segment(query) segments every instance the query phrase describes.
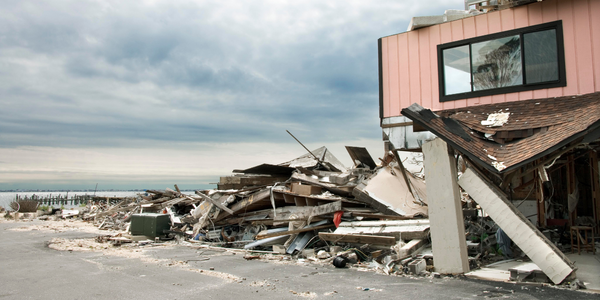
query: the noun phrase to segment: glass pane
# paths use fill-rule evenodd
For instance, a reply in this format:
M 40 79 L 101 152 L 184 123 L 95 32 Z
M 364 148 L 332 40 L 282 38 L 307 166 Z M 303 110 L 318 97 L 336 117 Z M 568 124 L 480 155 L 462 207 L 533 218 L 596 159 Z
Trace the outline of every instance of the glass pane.
M 444 74 L 444 79 L 445 95 L 449 95 L 467 92 L 471 92 L 471 80 L 469 54 L 469 45 L 457 47 L 443 50 Z
M 557 46 L 555 29 L 524 34 L 524 53 L 526 81 L 528 84 L 541 82 L 556 81 L 559 79 Z
M 520 39 L 518 35 L 508 37 L 477 43 L 472 44 L 472 68 L 474 91 L 519 85 L 523 83 L 522 77 L 521 54 Z

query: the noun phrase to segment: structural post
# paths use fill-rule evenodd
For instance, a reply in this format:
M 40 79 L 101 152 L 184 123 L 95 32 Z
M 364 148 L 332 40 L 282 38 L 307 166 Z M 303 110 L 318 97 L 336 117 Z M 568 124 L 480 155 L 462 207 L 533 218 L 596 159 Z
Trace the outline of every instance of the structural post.
M 537 206 L 537 210 L 538 226 L 541 228 L 545 228 L 547 223 L 546 220 L 546 206 L 544 198 L 543 187 L 543 182 L 538 172 L 536 170 L 534 177 L 535 182 L 532 189 L 535 189 L 536 198 Z
M 597 225 L 595 228 L 595 233 L 597 236 L 600 232 L 599 232 L 600 208 L 600 177 L 599 168 L 598 153 L 592 150 L 589 151 L 590 170 L 591 174 L 590 173 L 592 192 L 592 196 L 594 212 L 594 219 Z
M 567 157 L 567 187 L 568 195 L 573 194 L 577 188 L 576 174 L 575 169 L 575 162 L 574 155 L 572 154 Z M 568 202 L 569 216 L 569 223 L 571 226 L 575 226 L 575 221 L 577 217 L 577 199 L 571 203 L 570 198 Z
M 440 273 L 453 274 L 468 272 L 469 268 L 463 216 L 460 198 L 460 193 L 457 181 L 457 171 L 454 156 L 449 153 L 449 148 L 443 140 L 438 138 L 423 145 L 424 161 L 429 219 L 435 270 Z

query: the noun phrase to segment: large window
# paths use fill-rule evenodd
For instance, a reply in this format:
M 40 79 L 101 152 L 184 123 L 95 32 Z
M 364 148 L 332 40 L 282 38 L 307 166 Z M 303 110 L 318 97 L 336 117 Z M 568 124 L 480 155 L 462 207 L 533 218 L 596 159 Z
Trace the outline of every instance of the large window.
M 440 95 L 440 101 L 446 101 L 491 95 L 562 86 L 566 86 L 562 29 L 562 21 L 553 22 L 450 43 L 438 45 L 438 56 Z

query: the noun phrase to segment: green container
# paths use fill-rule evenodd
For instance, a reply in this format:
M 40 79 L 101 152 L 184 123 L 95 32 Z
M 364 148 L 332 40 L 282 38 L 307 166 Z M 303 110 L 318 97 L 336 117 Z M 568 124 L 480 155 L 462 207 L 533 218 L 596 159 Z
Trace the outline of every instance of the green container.
M 140 214 L 132 214 L 131 219 L 130 231 L 132 235 L 141 235 L 146 236 L 153 239 L 157 237 L 165 237 L 164 230 L 170 230 L 171 224 L 170 217 L 168 214 L 148 213 L 144 213 Z

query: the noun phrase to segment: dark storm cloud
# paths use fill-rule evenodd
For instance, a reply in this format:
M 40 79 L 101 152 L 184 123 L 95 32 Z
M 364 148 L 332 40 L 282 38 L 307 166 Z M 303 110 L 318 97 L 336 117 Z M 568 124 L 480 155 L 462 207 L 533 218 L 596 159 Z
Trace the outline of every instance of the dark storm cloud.
M 0 92 L 3 108 L 0 112 L 0 147 L 12 147 L 21 145 L 74 146 L 128 145 L 150 141 L 158 143 L 187 141 L 192 137 L 208 142 L 290 141 L 283 130 L 291 128 L 314 141 L 336 141 L 353 138 L 377 138 L 378 118 L 377 38 L 404 31 L 411 16 L 441 13 L 449 4 L 441 5 L 434 0 L 420 6 L 412 1 L 371 3 L 346 1 L 323 3 L 319 1 L 300 2 L 257 2 L 187 1 L 183 2 L 61 1 L 16 1 L 0 7 Z M 450 1 L 455 7 L 463 1 Z

